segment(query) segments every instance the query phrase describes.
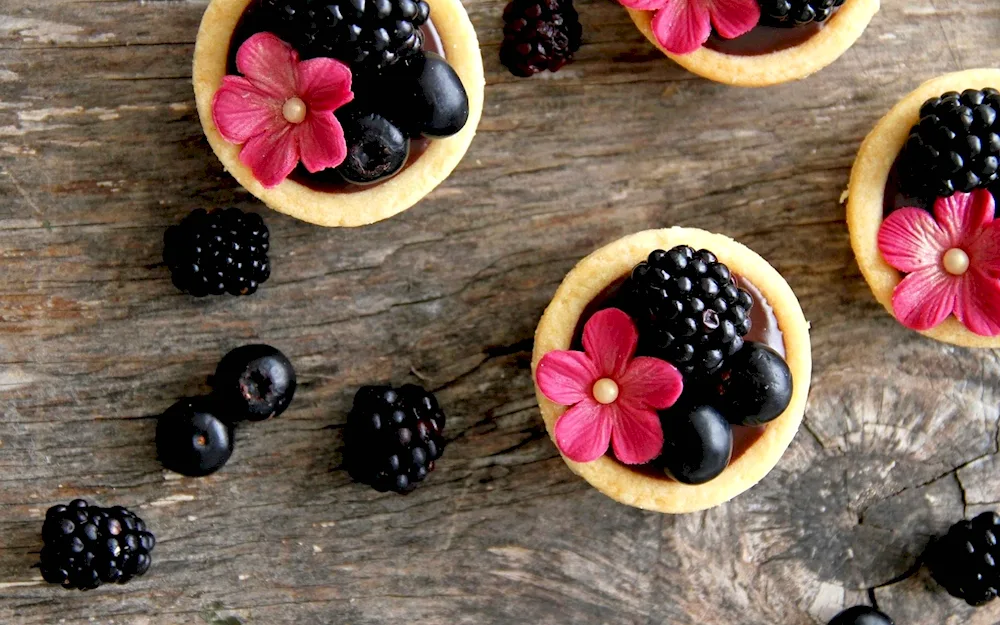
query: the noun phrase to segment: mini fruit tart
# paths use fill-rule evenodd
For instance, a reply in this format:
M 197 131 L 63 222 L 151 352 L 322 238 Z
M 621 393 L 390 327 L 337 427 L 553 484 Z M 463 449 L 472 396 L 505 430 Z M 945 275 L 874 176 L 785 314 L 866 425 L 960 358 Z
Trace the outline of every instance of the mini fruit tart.
M 897 104 L 876 126 L 863 143 L 853 167 L 848 192 L 847 222 L 857 262 L 876 299 L 902 324 L 933 339 L 962 346 L 990 348 L 1000 347 L 1000 222 L 995 221 L 996 198 L 1000 196 L 1000 69 L 977 69 L 947 75 L 928 81 Z
M 200 120 L 213 151 L 239 183 L 273 209 L 315 224 L 332 227 L 366 225 L 391 217 L 420 201 L 453 171 L 472 142 L 483 107 L 484 73 L 476 34 L 460 0 L 212 0 L 204 14 L 195 48 L 193 80 Z
M 690 513 L 720 505 L 756 485 L 777 463 L 797 431 L 804 413 L 811 375 L 810 331 L 795 295 L 781 276 L 762 257 L 727 237 L 695 229 L 673 228 L 636 233 L 611 243 L 583 259 L 565 278 L 537 326 L 532 366 L 537 396 L 546 427 L 569 468 L 603 493 L 624 504 L 665 513 Z
M 880 6 L 879 0 L 618 0 L 628 9 L 631 18 L 641 32 L 667 56 L 691 72 L 716 82 L 749 87 L 768 86 L 802 79 L 833 63 L 859 38 Z

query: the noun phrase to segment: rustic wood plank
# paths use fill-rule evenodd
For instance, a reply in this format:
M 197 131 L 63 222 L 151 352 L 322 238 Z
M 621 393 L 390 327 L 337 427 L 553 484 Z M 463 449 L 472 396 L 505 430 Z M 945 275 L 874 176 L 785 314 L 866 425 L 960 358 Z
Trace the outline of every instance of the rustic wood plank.
M 841 61 L 806 82 L 758 91 L 735 90 L 699 80 L 655 54 L 614 2 L 581 1 L 586 40 L 577 62 L 551 78 L 514 79 L 498 64 L 500 2 L 467 1 L 482 43 L 489 85 L 481 133 L 458 171 L 419 207 L 362 231 L 323 230 L 268 212 L 274 243 L 274 278 L 253 298 L 196 301 L 174 291 L 159 260 L 161 232 L 195 206 L 260 206 L 224 174 L 200 133 L 189 82 L 193 40 L 205 2 L 94 2 L 7 0 L 0 5 L 0 512 L 0 622 L 30 625 L 56 623 L 495 623 L 812 625 L 905 571 L 930 537 L 957 519 L 996 506 L 1000 365 L 994 352 L 974 352 L 927 342 L 900 328 L 874 303 L 853 261 L 838 200 L 861 138 L 893 103 L 920 81 L 940 73 L 997 63 L 1000 8 L 993 0 L 888 2 L 863 38 Z M 675 223 L 734 235 L 772 261 L 793 285 L 813 326 L 815 379 L 805 427 L 776 471 L 750 493 L 719 509 L 676 519 L 630 509 L 609 501 L 568 473 L 546 437 L 533 400 L 528 361 L 534 324 L 567 269 L 594 247 L 630 232 Z M 193 481 L 164 473 L 154 458 L 152 417 L 181 396 L 200 392 L 221 354 L 249 340 L 265 340 L 288 352 L 300 373 L 301 389 L 285 417 L 241 429 L 233 461 L 216 476 Z M 450 447 L 428 484 L 404 499 L 352 484 L 340 467 L 343 423 L 357 385 L 417 378 L 435 388 L 448 412 Z M 136 507 L 160 536 L 152 573 L 131 585 L 84 594 L 43 586 L 34 570 L 44 509 L 77 496 Z M 876 590 L 879 601 L 903 625 L 977 624 L 1000 622 L 1000 604 L 974 611 L 951 599 L 924 575 Z

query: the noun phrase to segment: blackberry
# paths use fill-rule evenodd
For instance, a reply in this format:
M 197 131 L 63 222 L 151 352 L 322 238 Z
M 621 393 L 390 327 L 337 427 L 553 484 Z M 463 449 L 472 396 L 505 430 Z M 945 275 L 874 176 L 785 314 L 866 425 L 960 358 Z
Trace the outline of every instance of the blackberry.
M 634 319 L 639 332 L 639 353 L 657 357 L 672 363 L 687 377 L 702 378 L 719 370 L 727 358 L 740 350 L 752 324 L 748 315 L 754 301 L 748 292 L 738 287 L 729 269 L 707 250 L 696 251 L 686 246 L 678 246 L 669 251 L 655 250 L 635 268 L 622 287 L 618 305 Z
M 582 29 L 577 12 L 571 0 L 512 0 L 504 10 L 504 37 L 500 52 L 500 61 L 516 76 L 527 77 L 545 70 L 555 72 L 571 61 L 575 52 L 581 47 Z
M 78 499 L 67 505 L 52 506 L 47 512 L 42 531 L 44 543 L 39 564 L 44 581 L 66 587 L 87 590 L 97 588 L 103 583 L 123 584 L 146 573 L 151 563 L 150 553 L 155 545 L 155 539 L 138 516 L 122 507 L 103 508 L 89 505 L 86 501 Z
M 1000 548 L 997 543 L 1000 536 L 1000 516 L 992 512 L 986 512 L 971 520 L 964 520 L 952 525 L 946 535 L 937 539 L 929 546 L 924 558 L 935 580 L 953 596 L 964 600 L 972 606 L 982 605 L 996 598 L 1000 589 L 1000 570 L 997 565 L 1000 560 Z
M 203 208 L 194 210 L 179 224 L 168 228 L 164 236 L 164 260 L 171 272 L 174 286 L 197 297 L 227 293 L 234 295 L 250 295 L 270 277 L 270 266 L 267 255 L 269 248 L 269 232 L 261 217 L 255 213 L 244 213 L 235 207 L 206 212 Z
M 847 0 L 758 0 L 762 15 L 761 23 L 770 26 L 793 27 L 811 23 L 821 23 L 827 20 Z
M 899 164 L 900 184 L 904 191 L 921 197 L 947 197 L 956 192 L 970 192 L 997 182 L 1000 151 L 1000 91 L 988 88 L 980 91 L 970 89 L 961 93 L 949 92 L 925 102 L 920 109 L 920 121 L 911 130 L 900 156 Z
M 440 458 L 445 444 L 442 434 L 445 423 L 445 416 L 433 395 L 417 385 L 405 385 L 398 389 L 387 386 L 364 386 L 357 392 L 348 420 L 345 435 L 346 443 L 345 462 L 352 477 L 359 482 L 366 483 L 381 492 L 392 490 L 401 493 L 409 492 L 434 469 L 434 461 Z
M 232 47 L 237 49 L 242 42 L 257 32 L 265 31 L 272 32 L 297 49 L 302 58 L 327 57 L 335 58 L 358 68 L 373 70 L 383 69 L 420 51 L 425 37 L 420 28 L 429 18 L 430 6 L 423 0 L 254 0 L 247 14 Z

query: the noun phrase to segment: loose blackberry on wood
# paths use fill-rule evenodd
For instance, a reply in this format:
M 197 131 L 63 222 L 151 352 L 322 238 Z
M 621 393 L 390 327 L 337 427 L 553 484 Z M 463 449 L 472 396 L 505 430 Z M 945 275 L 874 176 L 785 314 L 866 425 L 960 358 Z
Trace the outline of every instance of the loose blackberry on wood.
M 345 462 L 352 477 L 382 492 L 392 490 L 401 493 L 409 492 L 434 469 L 434 461 L 440 458 L 445 444 L 442 434 L 445 423 L 445 416 L 433 395 L 417 385 L 405 385 L 397 389 L 389 386 L 364 386 L 357 392 L 345 432 Z
M 952 525 L 946 535 L 937 539 L 929 546 L 924 558 L 935 580 L 952 595 L 974 606 L 982 605 L 996 598 L 1000 589 L 1000 548 L 997 543 L 1000 538 L 1000 516 L 992 512 L 985 512 L 970 520 L 964 520 Z
M 352 70 L 381 70 L 421 50 L 424 38 L 420 28 L 429 18 L 430 6 L 422 0 L 254 0 L 240 29 L 234 47 L 257 32 L 265 31 L 273 33 L 296 48 L 302 58 L 328 57 L 338 59 L 352 65 Z
M 164 236 L 164 261 L 170 269 L 175 287 L 198 297 L 228 293 L 235 295 L 250 295 L 270 277 L 270 266 L 267 253 L 269 249 L 269 232 L 261 217 L 255 213 L 245 213 L 235 207 L 206 212 L 203 208 L 194 210 L 180 224 L 168 228 Z
M 138 516 L 123 507 L 104 508 L 90 505 L 84 500 L 77 499 L 66 505 L 53 506 L 47 512 L 42 531 L 44 543 L 40 558 L 40 572 L 47 582 L 81 590 L 95 589 L 103 583 L 124 584 L 135 577 L 145 574 L 151 563 L 150 553 L 155 545 L 155 539 Z
M 545 70 L 556 71 L 572 60 L 574 53 L 581 47 L 582 29 L 577 12 L 571 0 L 512 0 L 504 10 L 504 39 L 501 46 L 500 61 L 516 76 L 527 77 Z
M 678 246 L 669 251 L 657 250 L 651 253 L 647 260 L 636 266 L 621 290 L 619 306 L 633 318 L 639 331 L 639 353 L 654 356 L 672 363 L 687 377 L 700 378 L 720 370 L 726 358 L 741 350 L 752 323 L 748 315 L 754 301 L 748 292 L 738 287 L 729 269 L 707 250 L 696 251 L 686 246 Z
M 988 88 L 981 90 L 966 90 L 961 93 L 949 92 L 925 102 L 920 110 L 920 121 L 911 130 L 899 159 L 899 175 L 903 190 L 915 196 L 936 197 L 947 197 L 956 192 L 968 192 L 997 183 L 1000 160 L 1000 91 Z

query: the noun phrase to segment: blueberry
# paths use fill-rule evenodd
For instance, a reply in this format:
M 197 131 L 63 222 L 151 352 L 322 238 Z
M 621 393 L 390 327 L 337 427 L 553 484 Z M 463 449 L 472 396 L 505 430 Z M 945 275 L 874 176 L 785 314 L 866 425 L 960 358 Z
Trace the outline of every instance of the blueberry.
M 830 621 L 829 625 L 894 625 L 893 621 L 888 616 L 872 607 L 866 606 L 855 606 L 845 610 L 838 614 Z
M 259 421 L 280 415 L 291 403 L 296 387 L 296 374 L 288 358 L 276 348 L 262 344 L 251 344 L 236 348 L 225 355 L 218 365 L 212 383 L 215 394 L 226 413 L 226 417 L 236 421 L 246 420 Z
M 234 450 L 231 427 L 213 414 L 213 403 L 209 397 L 183 398 L 159 417 L 156 436 L 157 451 L 160 460 L 167 469 L 186 475 L 196 477 L 211 474 L 226 464 Z
M 659 414 L 665 438 L 662 454 L 656 461 L 677 481 L 688 484 L 700 484 L 710 481 L 723 472 L 728 465 L 732 454 L 733 437 L 730 425 L 718 411 L 709 406 L 679 406 Z
M 752 426 L 762 425 L 773 420 L 782 414 L 790 403 L 793 387 L 791 372 L 785 360 L 775 351 L 762 343 L 747 342 L 741 350 L 727 360 L 719 378 L 719 398 L 715 405 L 728 419 L 731 423 Z
M 409 155 L 410 141 L 399 128 L 383 116 L 374 113 L 347 115 L 342 121 L 347 145 L 347 155 L 343 163 L 335 169 L 347 182 L 360 185 L 369 184 L 384 180 L 398 173 L 404 167 Z

